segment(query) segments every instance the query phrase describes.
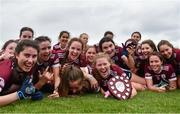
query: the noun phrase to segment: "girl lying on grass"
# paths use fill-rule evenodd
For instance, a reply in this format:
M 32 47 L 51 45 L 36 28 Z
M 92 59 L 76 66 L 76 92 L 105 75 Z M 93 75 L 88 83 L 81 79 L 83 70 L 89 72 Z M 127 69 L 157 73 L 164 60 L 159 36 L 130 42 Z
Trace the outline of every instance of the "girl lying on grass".
M 145 70 L 145 78 L 147 83 L 148 89 L 153 91 L 160 92 L 165 92 L 167 90 L 175 90 L 177 87 L 176 80 L 177 80 L 173 67 L 169 64 L 164 65 L 163 62 L 163 58 L 159 53 L 155 52 L 153 53 L 149 56 L 149 65 Z
M 73 65 L 69 65 L 65 67 L 62 73 L 61 78 L 61 82 L 59 87 L 59 91 L 54 93 L 49 96 L 49 98 L 61 97 L 65 97 L 69 95 L 76 95 L 81 94 L 86 92 L 90 92 L 93 91 L 90 86 L 90 85 L 89 81 L 85 80 L 84 75 L 82 71 L 79 67 Z

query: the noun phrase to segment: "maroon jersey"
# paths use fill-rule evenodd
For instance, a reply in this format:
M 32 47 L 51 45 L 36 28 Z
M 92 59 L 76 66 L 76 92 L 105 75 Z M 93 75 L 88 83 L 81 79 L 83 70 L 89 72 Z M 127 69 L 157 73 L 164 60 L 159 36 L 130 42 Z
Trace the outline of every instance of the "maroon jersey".
M 2 87 L 3 91 L 7 91 L 11 86 L 11 85 L 15 84 L 16 85 L 21 86 L 23 82 L 26 78 L 28 76 L 32 76 L 32 71 L 28 72 L 25 72 L 20 69 L 17 63 L 16 59 L 6 59 L 8 60 L 1 61 L 0 64 L 0 76 L 2 80 L 1 81 L 4 81 L 4 84 L 1 82 L 0 83 L 4 86 Z M 11 91 L 15 91 L 17 90 L 13 90 Z
M 57 54 L 59 59 L 60 64 L 62 59 L 63 60 L 65 56 L 66 49 L 62 49 L 60 48 L 59 43 L 58 43 L 54 45 L 53 48 L 52 52 L 53 54 Z
M 67 58 L 65 58 L 61 60 L 62 62 L 61 66 L 62 64 L 62 66 L 66 64 L 70 65 L 74 65 L 78 67 L 86 67 L 87 66 L 85 56 L 84 54 L 81 54 L 76 60 L 72 61 Z
M 109 90 L 108 89 L 108 87 L 107 83 L 109 80 L 110 79 L 115 76 L 119 76 L 122 77 L 120 76 L 126 77 L 127 76 L 121 69 L 121 68 L 115 65 L 111 65 L 110 75 L 109 75 L 107 79 L 102 79 L 101 77 L 100 81 L 98 78 L 97 80 L 101 88 L 105 91 Z M 94 73 L 97 71 L 93 72 L 95 71 L 92 72 Z
M 2 91 L 5 86 L 5 84 L 9 82 L 11 77 L 12 71 L 12 65 L 13 67 L 12 62 L 10 59 L 6 59 L 8 60 L 1 61 L 0 64 L 0 93 Z
M 176 80 L 176 75 L 172 66 L 167 64 L 168 65 L 163 65 L 161 69 L 161 72 L 159 73 L 155 73 L 150 67 L 149 65 L 146 69 L 145 67 L 145 78 L 148 79 L 152 79 L 153 80 L 153 84 L 158 84 L 162 81 L 168 83 L 169 85 L 169 81 Z
M 180 75 L 180 49 L 174 49 L 173 52 L 173 56 L 172 54 L 171 58 L 167 59 L 165 59 L 165 63 L 167 64 L 171 64 L 173 67 L 177 75 Z

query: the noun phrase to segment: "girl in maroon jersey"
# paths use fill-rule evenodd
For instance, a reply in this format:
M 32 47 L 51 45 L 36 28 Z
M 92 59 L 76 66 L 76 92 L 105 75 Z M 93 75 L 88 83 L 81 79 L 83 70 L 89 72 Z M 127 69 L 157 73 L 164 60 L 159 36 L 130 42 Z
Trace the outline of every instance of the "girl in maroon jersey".
M 60 69 L 58 68 L 60 68 L 59 59 L 56 53 L 51 53 L 51 39 L 47 36 L 40 36 L 35 39 L 35 40 L 38 44 L 39 48 L 38 61 L 37 59 L 36 71 L 34 71 L 35 73 L 33 81 L 35 84 L 39 79 L 39 78 L 37 74 L 39 74 L 39 72 L 43 73 L 47 67 L 49 68 L 48 71 L 50 74 L 53 74 L 52 79 L 52 80 L 45 84 L 41 89 L 43 92 L 47 92 L 51 93 L 52 92 L 56 92 L 58 91 L 58 87 L 60 82 L 59 73 Z
M 3 46 L 0 52 L 0 61 L 14 57 L 15 49 L 17 45 L 17 42 L 14 40 L 8 40 Z
M 94 46 L 89 46 L 86 50 L 85 55 L 87 66 L 86 65 L 85 69 L 82 70 L 84 70 L 90 74 L 92 74 L 92 69 L 93 65 L 91 64 L 93 64 L 93 60 L 96 54 L 97 54 L 96 47 Z
M 84 74 L 88 75 L 90 83 L 91 83 L 92 87 L 92 88 L 96 88 L 97 90 L 98 84 L 96 80 L 97 79 L 94 79 L 92 72 L 93 67 L 92 63 L 93 65 L 93 60 L 96 54 L 97 54 L 96 47 L 94 46 L 89 46 L 86 50 L 85 54 L 86 62 L 86 64 L 87 62 L 86 67 L 81 67 L 81 71 L 82 70 Z
M 81 40 L 77 38 L 72 38 L 68 44 L 67 51 L 66 51 L 64 59 L 62 60 L 61 67 L 61 74 L 63 71 L 63 69 L 69 65 L 74 65 L 80 67 L 86 67 L 87 63 L 86 65 L 85 55 L 82 54 L 83 48 L 83 44 Z M 85 79 L 89 80 L 91 84 L 92 87 L 96 87 L 97 85 L 97 80 L 96 82 L 95 78 L 84 72 L 83 71 L 85 78 Z
M 145 78 L 147 83 L 148 89 L 153 91 L 160 92 L 165 92 L 167 90 L 175 90 L 177 86 L 176 83 L 176 79 L 177 79 L 173 68 L 172 66 L 167 64 L 165 66 L 163 63 L 163 58 L 159 53 L 155 52 L 150 55 L 148 61 L 149 59 L 149 65 L 150 66 L 146 67 L 145 72 Z
M 165 60 L 165 63 L 170 64 L 172 65 L 174 69 L 177 76 L 177 84 L 179 89 L 180 87 L 180 49 L 175 49 L 171 43 L 169 41 L 165 40 L 161 40 L 158 44 L 157 46 L 159 51 L 162 55 Z
M 59 42 L 53 46 L 53 48 L 52 53 L 57 54 L 59 59 L 60 60 L 64 59 L 64 56 L 67 48 L 68 42 L 70 38 L 70 33 L 67 31 L 61 31 L 59 35 L 59 39 L 58 37 L 59 41 Z
M 121 68 L 114 64 L 112 62 L 111 57 L 110 59 L 109 55 L 102 53 L 98 53 L 95 57 L 93 63 L 94 68 L 93 71 L 93 76 L 95 76 L 95 78 L 96 78 L 98 82 L 100 87 L 101 87 L 101 91 L 107 98 L 106 93 L 108 90 L 107 83 L 109 79 L 113 77 L 118 75 L 119 76 L 123 75 L 127 76 L 123 71 L 122 69 L 121 71 Z M 137 94 L 137 93 L 136 89 L 135 89 L 132 84 L 132 89 L 131 98 Z
M 60 51 L 66 50 L 69 38 L 70 38 L 70 33 L 67 31 L 61 31 L 58 38 L 59 42 L 53 46 L 53 50 L 57 50 L 55 51 L 62 50 Z
M 144 40 L 141 44 L 142 57 L 140 57 L 136 58 L 135 62 L 136 61 L 135 65 L 136 67 L 136 74 L 142 77 L 144 77 L 144 69 L 148 64 L 148 59 L 149 55 L 153 52 L 156 52 L 157 51 L 155 43 L 151 40 Z
M 73 65 L 71 64 L 78 66 L 78 67 L 82 67 L 86 66 L 85 59 L 85 57 L 82 53 L 83 48 L 83 44 L 81 40 L 78 38 L 72 38 L 69 42 L 67 48 L 66 53 L 65 51 L 64 59 L 62 59 L 60 60 L 61 64 L 60 62 L 62 68 L 67 66 L 68 65 Z

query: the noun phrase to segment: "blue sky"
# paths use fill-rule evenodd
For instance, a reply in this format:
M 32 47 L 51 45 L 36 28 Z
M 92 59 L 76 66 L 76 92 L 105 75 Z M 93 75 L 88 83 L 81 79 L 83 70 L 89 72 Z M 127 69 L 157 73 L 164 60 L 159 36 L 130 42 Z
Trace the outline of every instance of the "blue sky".
M 120 44 L 130 37 L 131 33 L 135 31 L 138 31 L 142 33 L 142 40 L 148 39 L 152 39 L 156 44 L 162 39 L 166 39 L 170 41 L 173 45 L 180 48 L 179 43 L 180 45 L 180 1 L 178 0 L 0 0 L 0 38 L 0 47 L 8 39 L 18 39 L 20 29 L 24 26 L 28 26 L 34 29 L 35 33 L 35 37 L 42 35 L 49 36 L 52 40 L 54 45 L 58 40 L 59 31 L 66 30 L 71 33 L 71 37 L 78 37 L 82 33 L 88 33 L 90 37 L 89 44 L 93 44 L 98 42 L 103 36 L 104 32 L 108 30 L 112 31 L 115 35 L 115 39 L 114 39 L 117 44 Z

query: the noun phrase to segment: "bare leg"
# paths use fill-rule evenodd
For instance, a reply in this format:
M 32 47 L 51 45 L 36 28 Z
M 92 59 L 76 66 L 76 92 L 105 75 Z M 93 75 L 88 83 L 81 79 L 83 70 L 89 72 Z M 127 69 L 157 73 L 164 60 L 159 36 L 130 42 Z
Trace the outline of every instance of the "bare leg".
M 180 90 L 180 75 L 178 75 L 177 78 L 177 86 Z
M 136 94 L 137 96 L 137 92 L 133 85 L 132 86 L 132 92 L 130 98 L 133 98 Z

